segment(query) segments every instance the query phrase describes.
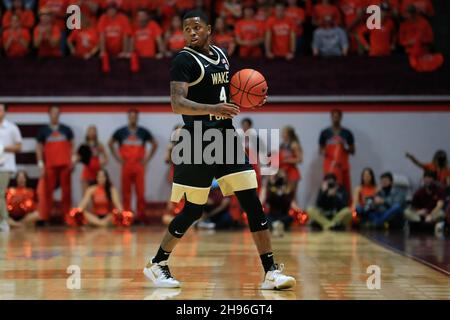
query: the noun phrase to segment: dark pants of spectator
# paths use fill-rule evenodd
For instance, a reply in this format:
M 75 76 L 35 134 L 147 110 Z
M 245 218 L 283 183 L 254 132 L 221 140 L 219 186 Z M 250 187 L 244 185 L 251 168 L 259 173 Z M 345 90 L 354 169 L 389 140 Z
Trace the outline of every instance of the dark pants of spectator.
M 214 216 L 209 219 L 211 222 L 215 223 L 215 229 L 218 230 L 228 229 L 234 226 L 235 224 L 233 219 L 231 215 L 228 211 L 225 211 L 221 213 Z
M 290 215 L 286 215 L 272 214 L 269 213 L 267 216 L 267 219 L 270 227 L 273 222 L 278 221 L 282 222 L 284 224 L 284 228 L 285 230 L 289 230 L 291 225 L 293 221 L 293 219 Z
M 364 221 L 364 217 L 371 222 L 376 226 L 382 226 L 385 222 L 396 221 L 402 217 L 404 211 L 402 205 L 396 204 L 390 208 L 382 212 L 376 211 L 364 212 L 363 208 L 359 206 L 356 208 L 358 215 L 362 216 Z

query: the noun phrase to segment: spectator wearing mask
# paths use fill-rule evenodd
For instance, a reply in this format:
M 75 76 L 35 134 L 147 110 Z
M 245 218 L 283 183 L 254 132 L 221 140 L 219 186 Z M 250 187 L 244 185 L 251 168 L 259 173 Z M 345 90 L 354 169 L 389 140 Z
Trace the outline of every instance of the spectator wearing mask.
M 443 221 L 445 217 L 444 209 L 445 191 L 443 187 L 436 181 L 436 173 L 432 171 L 425 171 L 423 181 L 423 186 L 415 192 L 410 207 L 405 210 L 405 217 L 411 224 L 433 225 L 435 228 L 435 232 L 438 233 L 440 229 L 443 229 Z
M 4 31 L 2 36 L 3 44 L 6 56 L 12 58 L 18 57 L 22 57 L 26 56 L 29 52 L 29 45 L 31 41 L 31 36 L 29 31 L 21 26 L 20 19 L 16 14 L 11 17 L 11 25 L 8 29 Z
M 377 192 L 377 188 L 375 176 L 372 168 L 365 168 L 361 174 L 361 181 L 360 185 L 355 188 L 353 194 L 353 207 L 360 216 L 369 211 L 372 206 Z
M 33 34 L 33 42 L 34 46 L 38 51 L 38 57 L 62 57 L 61 46 L 61 36 L 62 38 L 61 30 L 57 26 L 53 24 L 53 20 L 52 13 L 48 10 L 44 8 L 40 12 L 40 20 L 39 24 L 35 28 Z
M 380 181 L 381 187 L 374 198 L 372 203 L 368 203 L 361 216 L 363 221 L 376 228 L 383 226 L 387 226 L 390 224 L 401 226 L 402 222 L 402 216 L 405 205 L 405 193 L 393 185 L 393 176 L 389 171 L 380 176 Z
M 25 227 L 34 226 L 36 222 L 40 219 L 37 209 L 37 198 L 35 190 L 28 186 L 28 174 L 24 171 L 19 171 L 16 176 L 15 182 L 15 186 L 8 188 L 6 194 L 7 210 L 8 210 L 10 219 L 9 224 L 14 227 Z
M 94 56 L 99 50 L 99 34 L 96 28 L 92 24 L 91 20 L 86 16 L 82 14 L 81 21 L 81 29 L 73 30 L 69 36 L 67 42 L 68 47 L 70 52 L 73 56 L 87 60 Z
M 6 11 L 3 17 L 2 21 L 2 25 L 4 29 L 10 28 L 12 24 L 11 20 L 13 16 L 18 16 L 20 23 L 21 27 L 31 30 L 34 27 L 35 19 L 33 11 L 25 8 L 22 0 L 12 0 L 12 8 Z
M 269 18 L 266 24 L 265 42 L 266 58 L 271 59 L 278 57 L 288 60 L 293 60 L 296 49 L 296 36 L 295 31 L 296 27 L 288 17 L 286 17 L 286 9 L 284 3 L 277 3 L 275 6 L 275 12 L 274 16 Z
M 311 221 L 318 224 L 324 230 L 328 230 L 342 227 L 346 228 L 350 227 L 351 220 L 352 216 L 350 208 L 348 206 L 349 199 L 345 188 L 338 184 L 336 176 L 332 173 L 325 174 L 325 176 L 317 198 L 316 205 L 308 208 L 307 212 Z
M 450 176 L 450 170 L 448 167 L 448 162 L 447 153 L 443 150 L 437 150 L 434 155 L 431 163 L 424 163 L 418 160 L 415 156 L 410 153 L 406 153 L 406 157 L 412 161 L 415 165 L 421 168 L 425 171 L 432 171 L 436 173 L 437 179 L 443 186 L 446 182 L 446 178 Z
M 316 29 L 313 34 L 313 41 L 312 45 L 313 55 L 316 56 L 328 57 L 333 56 L 345 56 L 348 54 L 349 46 L 347 35 L 345 31 L 342 28 L 335 26 L 333 18 L 330 16 L 325 16 L 322 26 Z
M 289 184 L 285 171 L 281 169 L 274 175 L 270 176 L 262 191 L 265 195 L 265 206 L 270 228 L 274 236 L 282 236 L 285 230 L 289 230 L 294 219 L 288 214 L 295 194 L 291 184 Z

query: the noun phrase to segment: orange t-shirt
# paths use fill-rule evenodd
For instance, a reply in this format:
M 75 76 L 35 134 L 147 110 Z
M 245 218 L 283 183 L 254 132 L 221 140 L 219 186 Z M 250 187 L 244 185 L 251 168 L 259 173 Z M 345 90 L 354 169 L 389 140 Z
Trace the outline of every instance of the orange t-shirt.
M 12 10 L 8 10 L 9 11 L 6 11 L 4 17 L 3 15 L 2 24 L 3 28 L 8 29 L 11 25 L 11 17 L 14 15 L 12 14 L 18 15 L 20 21 L 21 27 L 30 29 L 34 26 L 35 20 L 34 13 L 30 10 L 22 10 L 16 11 L 13 13 Z
M 410 41 L 414 40 L 415 42 L 420 41 L 420 44 L 428 44 L 433 42 L 434 36 L 433 31 L 429 23 L 426 19 L 418 16 L 416 21 L 407 20 L 403 22 L 400 26 L 399 35 L 399 43 L 404 46 L 407 53 L 411 53 L 413 45 L 409 44 Z
M 423 12 L 427 15 L 429 16 L 433 16 L 435 12 L 434 13 L 434 8 L 432 2 L 429 0 L 402 0 L 401 11 L 403 15 L 405 15 L 409 6 L 414 5 L 418 10 L 419 11 Z
M 392 20 L 389 19 L 382 22 L 381 29 L 377 29 L 369 30 L 365 26 L 358 32 L 358 36 L 361 43 L 366 46 L 367 45 L 370 47 L 369 56 L 385 56 L 390 55 L 391 51 L 391 46 L 393 38 L 395 31 L 395 26 Z M 369 34 L 369 38 L 370 46 L 367 42 L 364 36 L 365 34 Z
M 168 44 L 168 49 L 173 52 L 176 52 L 182 49 L 186 44 L 184 36 L 182 30 L 177 30 L 169 35 L 167 46 Z
M 264 24 L 256 20 L 252 19 L 249 20 L 245 19 L 240 19 L 242 20 L 238 20 L 235 26 L 235 33 L 240 39 L 250 41 L 259 39 L 264 37 Z
M 123 41 L 125 36 L 130 36 L 132 32 L 130 24 L 127 16 L 123 14 L 119 13 L 113 18 L 112 18 L 105 14 L 100 17 L 98 24 L 98 31 L 105 34 L 105 46 L 107 52 L 113 55 L 117 55 L 123 51 Z
M 90 28 L 77 30 L 72 31 L 72 32 L 68 38 L 68 40 L 74 44 L 75 50 L 75 56 L 81 58 L 85 55 L 91 52 L 99 43 L 99 38 L 98 31 L 93 27 Z
M 313 16 L 316 21 L 320 24 L 322 23 L 325 16 L 332 16 L 336 24 L 339 25 L 341 24 L 341 18 L 339 10 L 336 6 L 332 5 L 318 4 L 314 6 L 313 12 Z
M 271 47 L 272 53 L 276 56 L 285 56 L 292 51 L 291 44 L 291 33 L 295 31 L 295 27 L 290 19 L 286 17 L 282 19 L 278 19 L 274 17 L 268 19 L 266 27 L 267 31 L 270 31 L 272 35 L 271 42 Z
M 228 52 L 231 45 L 234 41 L 234 39 L 233 34 L 228 32 L 228 33 L 219 34 L 217 33 L 213 35 L 213 41 L 218 47 L 226 49 Z
M 140 57 L 155 57 L 157 51 L 156 44 L 156 39 L 162 35 L 162 30 L 158 24 L 154 21 L 150 21 L 145 28 L 136 28 L 133 35 L 134 43 L 135 50 Z
M 341 10 L 344 19 L 344 23 L 346 27 L 348 27 L 358 18 L 358 14 L 360 10 L 364 9 L 364 0 L 339 0 L 339 7 Z
M 14 39 L 11 44 L 9 48 L 5 51 L 7 57 L 22 57 L 26 55 L 29 51 L 29 44 L 31 40 L 31 35 L 27 28 L 22 28 L 18 30 L 8 29 L 3 32 L 2 41 L 5 44 L 10 38 Z M 23 46 L 19 41 L 19 39 L 25 40 L 28 44 L 27 46 Z
M 291 19 L 291 20 L 295 27 L 295 31 L 297 36 L 301 36 L 303 33 L 303 25 L 302 25 L 305 20 L 305 16 L 306 16 L 305 12 L 302 8 L 294 6 L 295 7 L 287 7 L 285 14 L 287 18 Z
M 38 56 L 43 57 L 58 57 L 62 56 L 60 48 L 61 32 L 59 28 L 54 24 L 51 28 L 50 38 L 45 32 L 42 41 L 38 49 Z M 37 38 L 42 28 L 42 25 L 37 25 L 34 30 L 33 35 L 34 38 Z M 53 47 L 50 43 L 50 39 L 57 40 L 57 44 Z
M 449 175 L 450 177 L 450 170 L 449 168 L 441 169 L 437 167 L 434 163 L 429 163 L 424 166 L 425 168 L 425 170 L 430 171 L 436 172 L 437 176 L 437 180 L 441 182 L 441 183 L 445 185 L 446 183 L 446 179 Z
M 375 186 L 361 186 L 360 189 L 358 197 L 358 204 L 362 206 L 364 206 L 367 198 L 374 198 L 377 192 L 377 187 Z

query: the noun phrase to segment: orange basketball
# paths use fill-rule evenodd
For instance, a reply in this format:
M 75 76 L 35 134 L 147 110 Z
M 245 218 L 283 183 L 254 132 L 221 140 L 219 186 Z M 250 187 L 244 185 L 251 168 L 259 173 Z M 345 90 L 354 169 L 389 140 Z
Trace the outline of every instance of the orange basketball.
M 257 71 L 252 69 L 243 69 L 233 75 L 230 84 L 230 97 L 231 101 L 241 107 L 246 108 L 253 108 L 257 106 L 262 103 L 267 94 L 268 88 L 267 83 L 263 75 Z

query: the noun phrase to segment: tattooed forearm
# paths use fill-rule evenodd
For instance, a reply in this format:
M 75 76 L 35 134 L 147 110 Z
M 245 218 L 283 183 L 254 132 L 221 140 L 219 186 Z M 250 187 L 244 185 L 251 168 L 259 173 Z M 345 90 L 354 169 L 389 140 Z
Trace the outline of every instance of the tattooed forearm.
M 170 83 L 171 99 L 171 103 L 173 111 L 177 113 L 188 115 L 206 115 L 210 113 L 212 105 L 204 104 L 197 103 L 188 99 L 187 98 L 188 88 L 188 84 L 184 82 L 177 82 L 173 81 Z

